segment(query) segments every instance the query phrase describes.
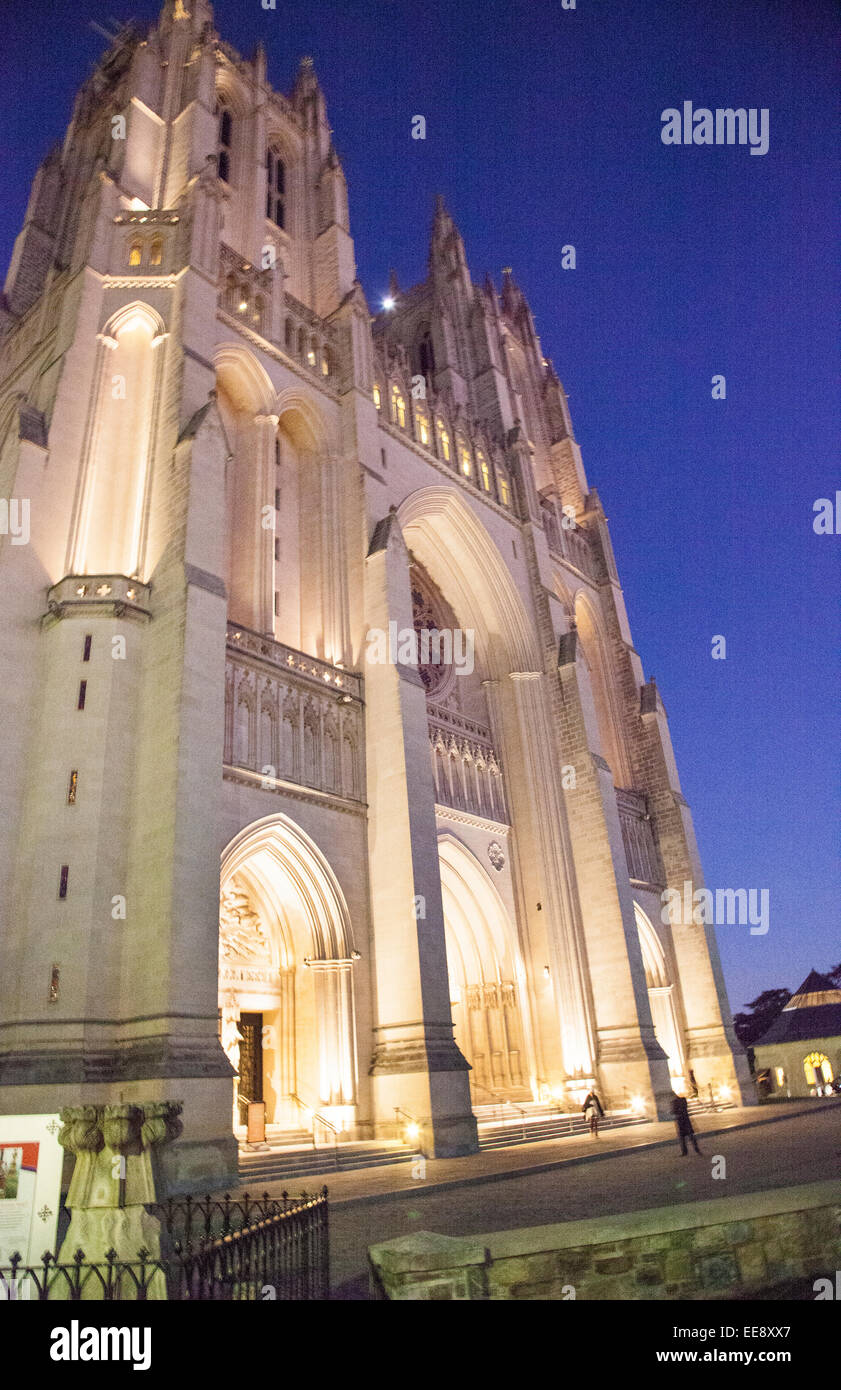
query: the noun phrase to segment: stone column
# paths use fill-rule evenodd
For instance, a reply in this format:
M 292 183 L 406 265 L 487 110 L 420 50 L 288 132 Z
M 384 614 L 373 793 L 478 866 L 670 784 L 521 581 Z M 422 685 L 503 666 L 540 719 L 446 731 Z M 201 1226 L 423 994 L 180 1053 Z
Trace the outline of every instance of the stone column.
M 587 965 L 565 809 L 552 750 L 553 739 L 546 701 L 545 678 L 542 672 L 514 672 L 493 691 L 493 705 L 504 732 L 504 755 L 512 821 L 517 828 L 518 865 L 524 893 L 531 980 L 535 982 L 534 1006 L 541 1042 L 539 1059 L 549 1074 L 546 1079 L 563 1084 L 574 1077 L 582 1083 L 593 1077 L 596 1049 L 591 1007 L 587 989 Z M 550 967 L 551 985 L 539 987 L 546 964 Z
M 446 948 L 425 689 L 416 668 L 384 654 L 365 665 L 370 818 L 370 865 L 377 1009 L 376 1048 L 371 1067 L 376 1122 L 380 1133 L 393 1133 L 394 1107 L 401 1107 L 420 1124 L 423 1150 L 439 1158 L 476 1151 L 478 1144 L 468 1081 L 469 1066 L 454 1041 Z M 395 633 L 413 628 L 407 553 L 395 512 L 377 524 L 366 563 L 366 605 L 369 628 L 387 647 L 390 622 Z
M 59 1262 L 72 1263 L 76 1250 L 83 1250 L 87 1262 L 104 1262 L 109 1251 L 114 1250 L 121 1261 L 136 1261 L 140 1249 L 148 1251 L 151 1260 L 161 1259 L 161 1222 L 146 1208 L 164 1196 L 164 1186 L 158 1163 L 158 1148 L 177 1139 L 182 1131 L 180 1103 L 165 1101 L 137 1105 L 130 1103 L 63 1107 L 58 1143 L 77 1157 L 66 1203 L 71 1210 L 71 1222 L 58 1255 Z M 166 1284 L 159 1270 L 152 1276 L 146 1296 L 150 1299 L 166 1299 Z M 82 1298 L 101 1299 L 101 1287 L 97 1278 L 87 1282 Z
M 274 635 L 274 540 L 277 525 L 265 526 L 265 508 L 271 508 L 274 524 L 275 478 L 275 446 L 279 417 L 273 413 L 254 416 L 255 445 L 254 468 L 256 490 L 254 527 L 252 533 L 255 537 L 253 589 L 253 604 L 256 617 L 255 628 L 269 637 Z

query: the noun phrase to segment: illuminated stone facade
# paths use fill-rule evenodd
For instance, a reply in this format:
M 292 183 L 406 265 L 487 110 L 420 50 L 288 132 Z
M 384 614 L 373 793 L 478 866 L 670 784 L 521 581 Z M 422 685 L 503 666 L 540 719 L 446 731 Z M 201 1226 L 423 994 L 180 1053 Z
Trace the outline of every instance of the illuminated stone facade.
M 593 1082 L 611 1104 L 637 1097 L 663 1115 L 675 1077 L 744 1085 L 712 930 L 660 924 L 661 888 L 702 881 L 688 808 L 681 794 L 663 707 L 634 650 L 600 499 L 587 482 L 562 388 L 513 279 L 473 284 L 460 235 L 442 203 L 434 213 L 427 279 L 373 319 L 356 276 L 344 180 L 313 65 L 305 58 L 289 97 L 268 88 L 264 53 L 246 62 L 219 38 L 206 0 L 191 0 L 145 34 L 126 31 L 80 92 L 66 140 L 39 169 L 7 279 L 0 377 L 0 497 L 29 500 L 30 543 L 0 535 L 3 696 L 0 861 L 0 1101 L 18 1112 L 121 1099 L 182 1101 L 184 1136 L 168 1158 L 180 1183 L 231 1171 L 233 1063 L 265 1102 L 271 1134 L 307 1126 L 316 1112 L 352 1136 L 385 1135 L 414 1118 L 429 1153 L 467 1153 L 477 1144 L 473 1104 L 548 1094 L 575 1106 Z M 432 618 L 457 637 L 445 661 L 370 661 L 375 635 L 427 629 Z

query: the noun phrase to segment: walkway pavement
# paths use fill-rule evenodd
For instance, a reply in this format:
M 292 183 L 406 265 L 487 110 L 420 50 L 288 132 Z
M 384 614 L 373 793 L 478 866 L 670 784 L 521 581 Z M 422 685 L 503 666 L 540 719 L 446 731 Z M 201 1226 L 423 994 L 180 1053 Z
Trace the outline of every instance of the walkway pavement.
M 402 1195 L 415 1197 L 435 1191 L 442 1192 L 473 1184 L 494 1182 L 549 1171 L 571 1164 L 587 1163 L 618 1154 L 676 1145 L 674 1122 L 656 1122 L 603 1132 L 597 1139 L 581 1135 L 552 1139 L 450 1159 L 424 1159 L 420 1168 L 417 1163 L 405 1163 L 340 1172 L 328 1167 L 322 1174 L 259 1184 L 260 1190 L 275 1196 L 285 1189 L 292 1193 L 328 1186 L 331 1207 L 349 1203 L 359 1204 Z M 816 1100 L 721 1110 L 696 1116 L 692 1119 L 698 1136 L 723 1133 L 835 1108 L 841 1121 L 841 1098 L 824 1102 Z
M 368 1296 L 367 1250 L 371 1245 L 422 1229 L 463 1236 L 708 1200 L 831 1179 L 838 1180 L 841 1200 L 841 1100 L 727 1112 L 700 1117 L 696 1126 L 702 1155 L 681 1156 L 671 1124 L 654 1124 L 601 1140 L 555 1140 L 523 1149 L 490 1152 L 465 1159 L 428 1162 L 426 1178 L 412 1178 L 410 1166 L 330 1176 L 331 1284 L 334 1299 L 365 1300 Z

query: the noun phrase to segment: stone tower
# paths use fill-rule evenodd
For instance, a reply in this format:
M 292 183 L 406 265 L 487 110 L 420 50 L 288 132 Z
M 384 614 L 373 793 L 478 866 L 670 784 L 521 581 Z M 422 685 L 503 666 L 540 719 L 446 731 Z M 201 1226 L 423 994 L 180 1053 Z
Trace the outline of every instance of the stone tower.
M 184 1187 L 231 1176 L 245 1100 L 265 1101 L 270 1135 L 322 1123 L 349 1137 L 390 1136 L 415 1123 L 428 1153 L 461 1154 L 476 1148 L 475 1108 L 501 1097 L 576 1105 L 594 1082 L 617 1108 L 635 1099 L 661 1115 L 691 1067 L 698 1082 L 746 1090 L 748 1072 L 732 1031 L 713 929 L 662 922 L 662 890 L 702 881 L 689 810 L 681 794 L 663 706 L 633 647 L 602 504 L 587 481 L 562 388 L 514 279 L 474 284 L 459 231 L 440 200 L 433 219 L 427 277 L 372 320 L 356 274 L 345 181 L 312 62 L 305 58 L 288 97 L 269 87 L 263 50 L 246 61 L 218 36 L 207 0 L 167 0 L 156 27 L 124 30 L 79 93 L 66 137 L 39 169 L 6 281 L 0 366 L 0 581 L 3 719 L 0 728 L 0 1105 L 18 1113 L 89 1101 L 182 1101 L 185 1137 L 169 1153 L 171 1181 Z M 432 659 L 418 637 L 395 655 L 401 635 L 432 633 L 440 640 Z

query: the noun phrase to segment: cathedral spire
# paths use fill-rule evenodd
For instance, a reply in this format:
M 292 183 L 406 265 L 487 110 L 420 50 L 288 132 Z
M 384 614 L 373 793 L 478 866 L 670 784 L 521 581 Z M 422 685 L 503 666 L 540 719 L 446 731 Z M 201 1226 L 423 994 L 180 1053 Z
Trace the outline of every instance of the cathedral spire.
M 438 193 L 431 231 L 428 264 L 430 278 L 441 282 L 449 279 L 455 272 L 460 272 L 469 288 L 469 273 L 467 267 L 465 248 L 460 232 L 446 206 L 443 196 Z

